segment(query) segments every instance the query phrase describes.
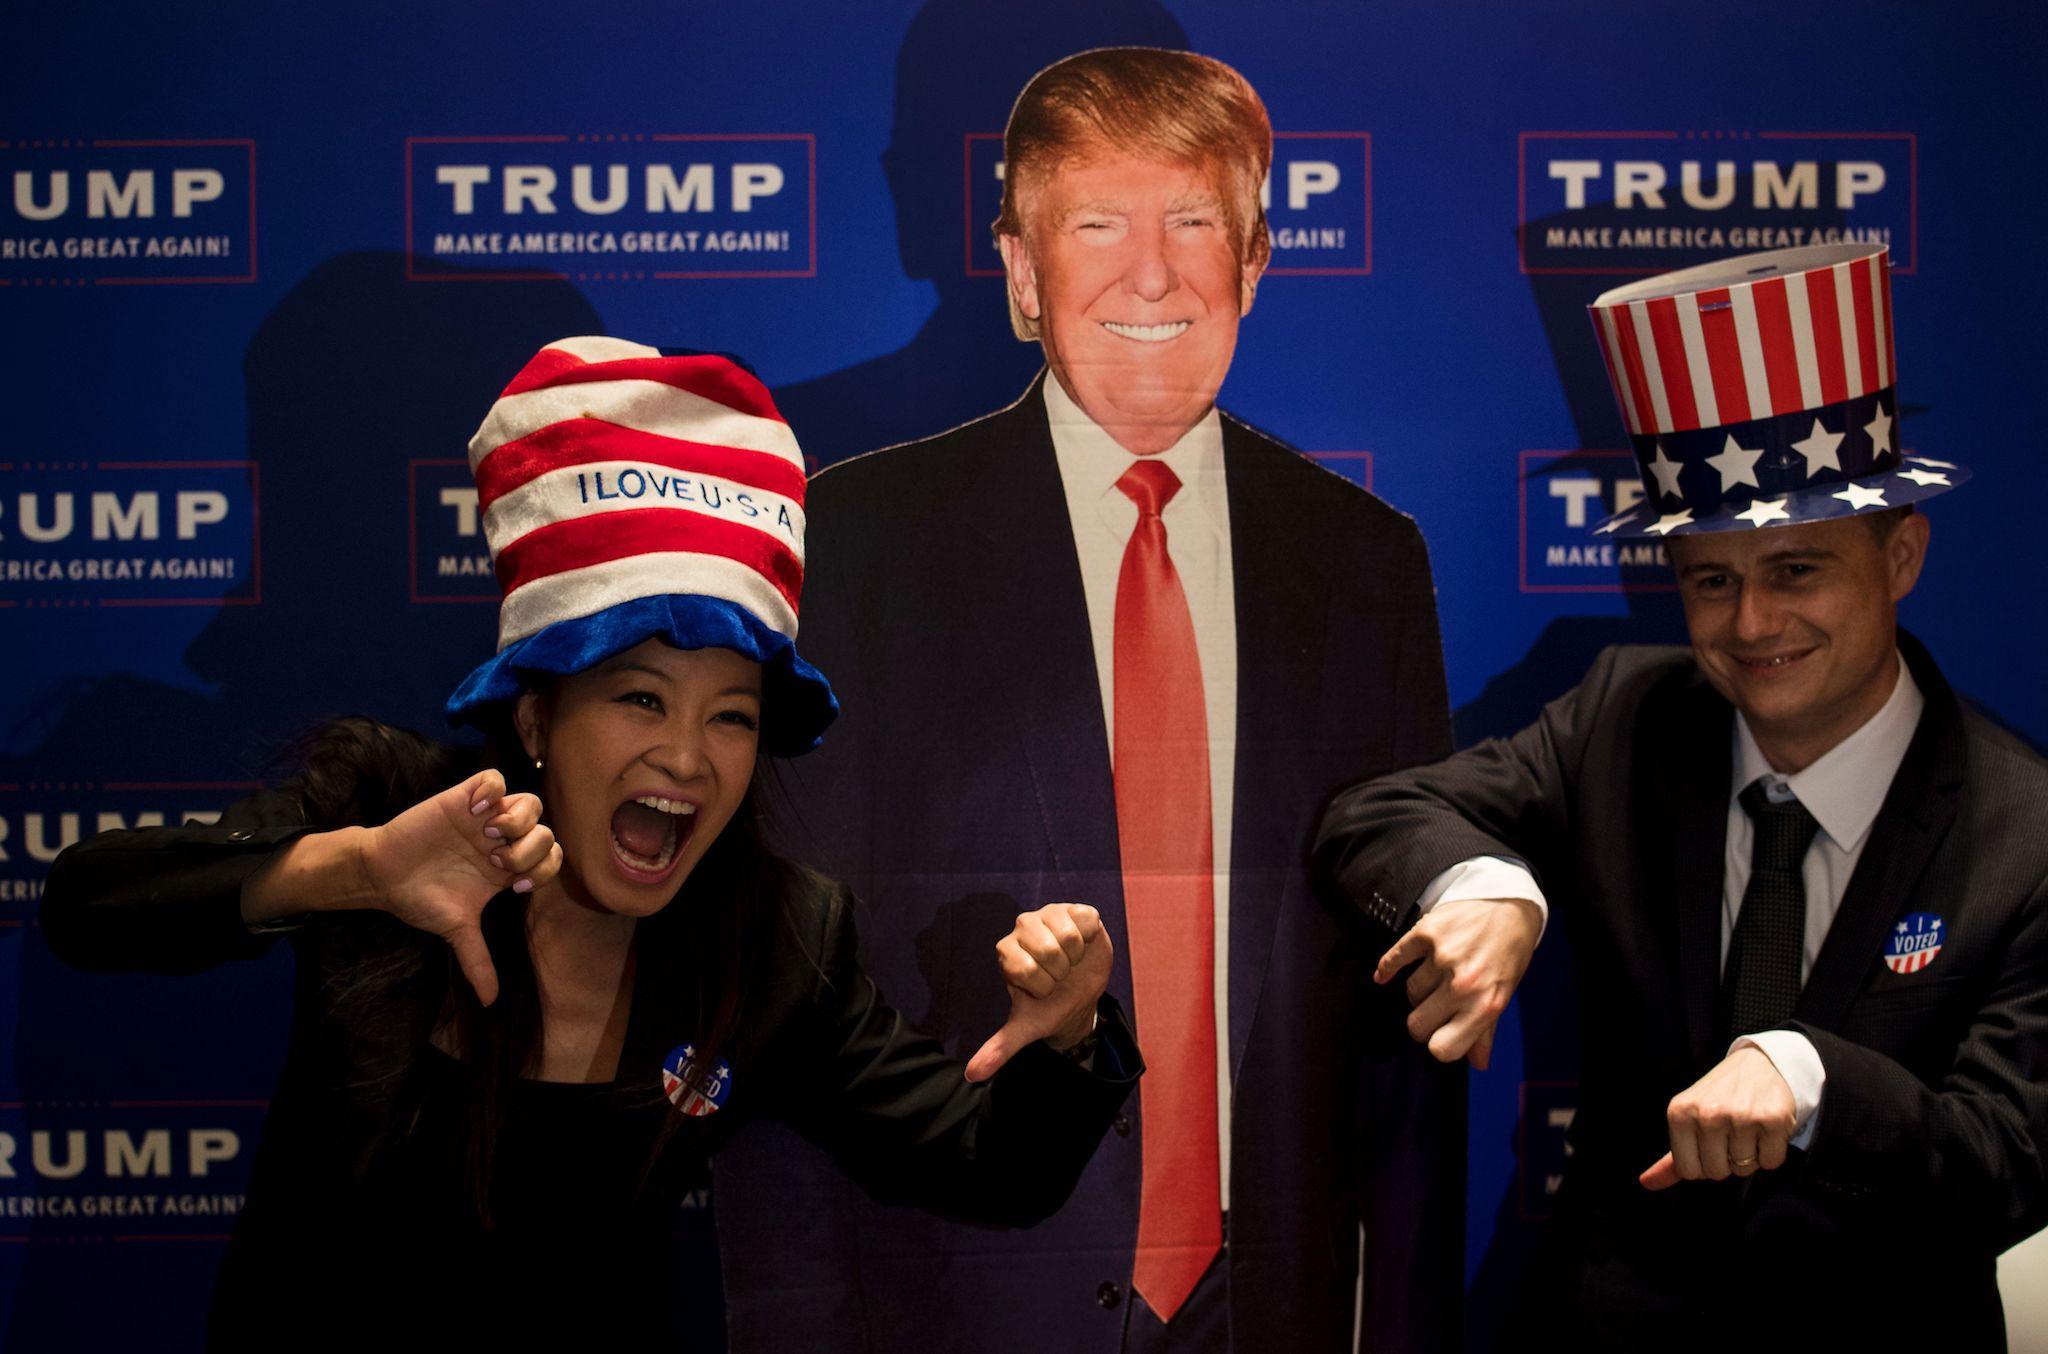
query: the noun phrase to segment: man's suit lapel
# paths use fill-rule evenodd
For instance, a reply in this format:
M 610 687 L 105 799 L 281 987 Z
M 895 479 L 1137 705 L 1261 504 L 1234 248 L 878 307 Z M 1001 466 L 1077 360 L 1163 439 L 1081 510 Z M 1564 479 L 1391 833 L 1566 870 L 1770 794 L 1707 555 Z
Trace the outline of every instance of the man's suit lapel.
M 1236 1076 L 1271 959 L 1279 913 L 1287 897 L 1306 888 L 1305 842 L 1296 827 L 1305 807 L 1300 801 L 1301 763 L 1314 752 L 1301 744 L 1302 731 L 1314 731 L 1314 713 L 1320 706 L 1330 586 L 1311 542 L 1285 528 L 1294 515 L 1256 459 L 1266 452 L 1234 419 L 1223 418 L 1225 476 L 1229 508 L 1238 668 L 1228 966 L 1230 1067 Z
M 1926 702 L 1921 721 L 1880 809 L 1821 950 L 1796 1005 L 1793 1017 L 1822 1029 L 1836 1029 L 1881 954 L 1884 939 L 1956 815 L 1965 772 L 1966 742 L 1958 701 L 1922 646 L 1903 632 L 1899 644 Z
M 1033 795 L 1064 897 L 1101 908 L 1119 953 L 1126 953 L 1110 763 L 1086 603 L 1068 512 L 1044 410 L 1041 375 L 1014 406 L 986 420 L 972 466 L 962 468 L 971 486 L 962 502 L 971 506 L 983 559 L 958 576 L 963 608 L 977 617 L 990 672 L 1000 685 L 988 703 L 990 714 L 1013 719 L 1030 775 Z M 1034 906 L 1054 899 L 1019 900 Z
M 1645 719 L 1637 732 L 1635 762 L 1639 779 L 1637 802 L 1650 806 L 1648 861 L 1669 861 L 1668 894 L 1675 917 L 1676 963 L 1690 1053 L 1695 1064 L 1708 1057 L 1718 1036 L 1721 916 L 1727 807 L 1732 790 L 1732 709 L 1702 680 L 1672 691 L 1655 719 Z

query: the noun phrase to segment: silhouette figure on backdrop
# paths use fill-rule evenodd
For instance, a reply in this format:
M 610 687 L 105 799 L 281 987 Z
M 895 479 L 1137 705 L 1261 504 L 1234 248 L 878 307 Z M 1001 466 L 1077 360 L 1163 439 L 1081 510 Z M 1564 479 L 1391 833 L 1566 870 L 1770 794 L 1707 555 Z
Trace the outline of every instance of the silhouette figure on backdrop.
M 448 690 L 494 638 L 493 606 L 413 605 L 408 580 L 408 459 L 461 457 L 478 415 L 535 348 L 564 334 L 601 332 L 596 310 L 567 281 L 408 284 L 399 253 L 364 251 L 333 257 L 293 287 L 255 330 L 244 357 L 248 453 L 260 481 L 261 604 L 221 608 L 186 648 L 185 664 L 216 691 L 210 695 L 115 672 L 54 694 L 28 718 L 50 730 L 38 747 L 0 762 L 0 782 L 217 782 L 255 779 L 292 738 L 327 714 L 364 713 L 435 735 L 447 728 L 440 708 Z M 195 980 L 95 976 L 58 966 L 31 927 L 23 937 L 16 1066 L 28 1129 L 65 1133 L 80 1126 L 60 1102 L 262 1096 L 274 1080 L 286 1022 L 251 1023 L 249 1011 L 288 1009 L 289 963 L 280 958 Z M 77 1340 L 76 1295 L 162 1263 L 166 1248 L 107 1243 L 84 1246 L 32 1243 L 23 1248 L 21 1277 L 0 1347 L 67 1348 Z M 200 1331 L 217 1250 L 190 1246 L 190 1320 L 156 1310 L 135 1313 L 134 1338 L 156 1344 L 167 1329 Z M 38 1219 L 5 1229 L 50 1237 L 125 1228 Z M 163 809 L 177 812 L 205 792 L 165 791 Z M 236 1159 L 215 1173 L 244 1169 L 256 1144 L 245 1138 Z M 67 1187 L 98 1193 L 94 1167 Z M 120 625 L 123 611 L 101 610 L 107 624 Z
M 1033 6 L 1028 24 L 985 0 L 932 0 L 913 19 L 899 53 L 891 141 L 882 158 L 894 205 L 898 248 L 906 277 L 934 284 L 938 304 L 907 346 L 837 371 L 775 390 L 778 408 L 802 437 L 817 467 L 954 426 L 1013 401 L 1042 362 L 1036 346 L 1018 342 L 989 318 L 1003 311 L 1001 278 L 967 276 L 965 248 L 968 233 L 985 243 L 990 220 L 962 220 L 964 137 L 1001 131 L 1017 92 L 1034 73 L 1063 57 L 1094 47 L 1125 44 L 1184 49 L 1188 40 L 1178 21 L 1154 0 L 1046 0 Z

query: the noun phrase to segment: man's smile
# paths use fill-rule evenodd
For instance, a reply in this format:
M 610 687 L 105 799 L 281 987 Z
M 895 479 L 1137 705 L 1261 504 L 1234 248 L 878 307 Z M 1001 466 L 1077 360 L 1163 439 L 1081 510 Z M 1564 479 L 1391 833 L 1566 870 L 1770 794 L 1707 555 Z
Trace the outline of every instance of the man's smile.
M 1772 655 L 1752 656 L 1730 655 L 1731 659 L 1745 672 L 1762 675 L 1778 673 L 1816 651 L 1814 646 L 1799 650 Z
M 1163 343 L 1178 337 L 1192 327 L 1192 321 L 1183 320 L 1153 325 L 1135 325 L 1106 321 L 1101 322 L 1103 328 L 1122 338 L 1147 343 Z

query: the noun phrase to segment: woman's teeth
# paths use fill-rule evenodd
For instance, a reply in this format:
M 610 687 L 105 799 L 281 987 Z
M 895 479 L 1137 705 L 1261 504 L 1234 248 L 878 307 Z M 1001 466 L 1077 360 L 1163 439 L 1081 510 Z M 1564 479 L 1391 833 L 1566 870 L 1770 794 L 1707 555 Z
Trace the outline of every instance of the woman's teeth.
M 1118 336 L 1142 342 L 1164 342 L 1177 337 L 1191 327 L 1191 320 L 1153 325 L 1131 325 L 1105 321 L 1102 326 Z
M 670 815 L 695 815 L 696 805 L 683 801 L 675 801 L 656 796 L 639 796 L 633 802 Z
M 674 858 L 677 846 L 677 839 L 672 833 L 665 843 L 659 856 L 651 859 L 637 855 L 613 838 L 613 846 L 620 858 L 633 868 L 656 873 L 665 868 Z

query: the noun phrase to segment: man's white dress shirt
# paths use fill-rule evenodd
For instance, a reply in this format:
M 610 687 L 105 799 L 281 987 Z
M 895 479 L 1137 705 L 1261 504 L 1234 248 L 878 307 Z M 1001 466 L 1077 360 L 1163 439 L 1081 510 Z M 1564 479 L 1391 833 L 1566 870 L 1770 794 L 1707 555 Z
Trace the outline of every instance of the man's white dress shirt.
M 1196 639 L 1207 721 L 1213 853 L 1214 962 L 1213 985 L 1216 1026 L 1218 1138 L 1221 1206 L 1229 1209 L 1230 1105 L 1228 989 L 1228 911 L 1237 701 L 1237 655 L 1231 543 L 1220 417 L 1213 406 L 1175 445 L 1153 457 L 1172 469 L 1182 485 L 1162 511 L 1168 552 L 1185 594 Z M 1043 383 L 1044 399 L 1082 576 L 1106 735 L 1114 758 L 1114 650 L 1116 593 L 1124 552 L 1137 523 L 1137 507 L 1115 484 L 1137 459 L 1089 417 L 1050 372 Z

